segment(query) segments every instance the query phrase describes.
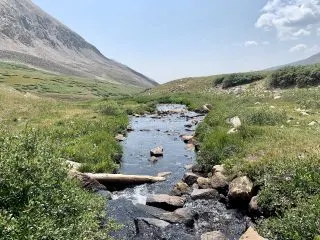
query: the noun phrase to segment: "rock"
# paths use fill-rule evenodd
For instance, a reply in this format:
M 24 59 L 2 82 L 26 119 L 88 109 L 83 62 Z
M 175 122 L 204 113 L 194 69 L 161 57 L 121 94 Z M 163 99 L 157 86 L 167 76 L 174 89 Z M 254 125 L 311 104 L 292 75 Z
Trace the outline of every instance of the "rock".
M 159 219 L 151 218 L 138 218 L 137 220 L 143 221 L 149 224 L 150 225 L 163 229 L 169 226 L 171 224 L 167 222 Z
M 157 176 L 160 177 L 166 177 L 172 174 L 172 172 L 161 172 L 163 173 L 158 173 Z
M 199 189 L 199 185 L 196 183 L 195 182 L 192 186 L 192 189 Z
M 207 178 L 199 177 L 197 180 L 197 185 L 198 185 L 200 189 L 207 189 L 211 187 L 211 183 L 209 178 Z
M 281 98 L 281 96 L 277 95 L 275 96 L 274 97 L 275 101 L 276 100 Z
M 80 163 L 68 160 L 66 160 L 67 167 L 70 169 L 79 170 L 81 168 L 82 164 Z
M 231 135 L 229 134 L 234 134 L 238 132 L 239 131 L 235 128 L 230 129 L 227 133 L 228 134 Z
M 135 130 L 131 127 L 133 126 L 128 125 L 130 126 L 127 126 L 126 130 L 128 131 L 126 132 L 131 132 Z
M 186 149 L 190 151 L 195 151 L 195 145 L 194 145 L 191 143 L 186 145 Z
M 228 182 L 226 177 L 220 172 L 215 172 L 212 177 L 211 180 L 211 186 L 213 189 L 217 189 L 219 192 L 223 192 L 227 190 L 228 188 Z
M 190 186 L 192 186 L 195 182 L 196 184 L 197 180 L 200 176 L 194 173 L 188 172 L 184 174 L 183 181 Z
M 249 178 L 245 176 L 243 177 L 239 177 L 235 179 L 230 183 L 229 188 L 228 197 L 231 203 L 236 206 L 242 207 L 247 206 L 247 205 L 250 201 L 252 197 L 253 191 L 253 184 Z
M 203 105 L 201 110 L 200 111 L 200 112 L 205 113 L 209 113 L 212 109 L 213 108 L 211 104 L 207 104 Z
M 215 174 L 213 173 L 219 172 L 223 174 L 225 174 L 226 170 L 225 171 L 224 165 L 215 165 L 212 169 L 212 173 Z
M 160 147 L 157 147 L 151 150 L 150 153 L 151 156 L 160 157 L 158 156 L 163 156 L 163 154 L 164 150 L 162 146 L 158 146 Z
M 185 220 L 192 220 L 193 218 L 191 211 L 185 208 L 178 208 L 178 209 L 174 211 L 174 215 L 175 214 L 179 216 Z
M 77 179 L 82 187 L 87 190 L 91 191 L 95 191 L 106 190 L 108 189 L 103 185 L 98 182 L 98 181 L 83 173 L 79 172 L 75 170 L 70 170 L 69 173 L 69 177 L 75 179 Z
M 184 135 L 180 137 L 182 138 L 181 139 L 186 143 L 190 143 L 190 141 L 195 137 L 191 135 Z
M 194 189 L 192 193 L 191 194 L 191 198 L 192 200 L 203 199 L 214 199 L 218 200 L 220 195 L 219 194 L 217 190 L 211 189 Z
M 196 164 L 192 166 L 192 172 L 197 174 L 201 174 L 205 172 L 205 167 L 199 164 Z
M 318 123 L 314 121 L 313 121 L 309 123 L 308 126 L 314 126 Z
M 258 204 L 258 196 L 253 196 L 249 204 L 249 208 L 248 210 L 251 216 L 260 216 L 262 214 L 261 209 Z
M 158 158 L 154 156 L 150 157 L 149 161 L 153 163 L 157 162 L 158 160 Z
M 232 118 L 227 121 L 227 122 L 233 126 L 233 128 L 238 129 L 240 127 L 241 127 L 242 124 L 240 118 L 237 116 L 236 116 Z
M 156 207 L 161 208 L 168 211 L 173 211 L 179 208 L 183 207 L 184 203 L 184 198 L 176 196 L 172 196 L 164 194 L 159 194 L 155 195 L 149 195 L 147 198 L 146 203 L 147 205 Z
M 178 182 L 175 186 L 172 191 L 173 194 L 177 196 L 180 196 L 184 194 L 188 194 L 190 191 L 190 190 L 189 186 L 185 183 L 181 181 L 182 182 Z
M 112 198 L 112 193 L 110 191 L 104 190 L 99 190 L 98 193 L 102 196 L 108 200 L 111 200 Z
M 249 227 L 247 231 L 241 236 L 239 240 L 264 240 L 266 239 L 262 237 L 251 227 Z
M 191 170 L 193 166 L 192 164 L 188 164 L 190 165 L 185 165 L 185 169 L 187 170 Z
M 120 142 L 123 141 L 127 140 L 126 139 L 123 134 L 120 134 L 116 135 L 115 139 Z
M 224 234 L 219 231 L 214 231 L 212 232 L 208 232 L 201 235 L 201 240 L 228 240 Z

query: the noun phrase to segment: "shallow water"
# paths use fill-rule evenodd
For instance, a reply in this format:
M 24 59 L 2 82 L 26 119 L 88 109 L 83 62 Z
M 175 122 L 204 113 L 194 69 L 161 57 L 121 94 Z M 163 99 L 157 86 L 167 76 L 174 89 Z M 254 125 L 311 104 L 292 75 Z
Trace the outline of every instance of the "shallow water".
M 134 131 L 128 133 L 128 137 L 123 143 L 123 150 L 122 165 L 119 173 L 127 174 L 148 175 L 156 176 L 160 172 L 173 172 L 170 176 L 166 177 L 166 181 L 153 184 L 146 184 L 130 188 L 117 192 L 113 192 L 112 200 L 109 201 L 107 210 L 108 216 L 113 218 L 124 225 L 120 231 L 113 233 L 114 237 L 122 239 L 170 239 L 174 240 L 195 239 L 200 239 L 200 234 L 208 231 L 219 230 L 223 232 L 231 239 L 238 239 L 241 233 L 246 229 L 247 223 L 246 217 L 235 210 L 229 210 L 222 204 L 216 201 L 208 200 L 189 202 L 184 205 L 197 217 L 194 221 L 193 227 L 187 227 L 182 224 L 173 224 L 164 231 L 159 231 L 159 229 L 146 225 L 138 227 L 135 219 L 141 217 L 152 218 L 152 216 L 142 208 L 149 194 L 158 193 L 163 193 L 168 194 L 175 184 L 181 180 L 185 172 L 185 166 L 194 163 L 196 157 L 195 152 L 187 149 L 185 144 L 180 137 L 182 135 L 190 135 L 194 134 L 195 125 L 193 124 L 191 128 L 184 126 L 195 120 L 201 122 L 205 116 L 199 116 L 195 113 L 189 111 L 182 105 L 169 104 L 171 105 L 159 105 L 157 108 L 159 115 L 150 115 L 131 118 L 131 125 Z M 163 146 L 164 150 L 164 156 L 155 163 L 150 162 L 150 150 L 158 146 Z M 160 114 L 169 110 L 173 110 L 178 113 Z

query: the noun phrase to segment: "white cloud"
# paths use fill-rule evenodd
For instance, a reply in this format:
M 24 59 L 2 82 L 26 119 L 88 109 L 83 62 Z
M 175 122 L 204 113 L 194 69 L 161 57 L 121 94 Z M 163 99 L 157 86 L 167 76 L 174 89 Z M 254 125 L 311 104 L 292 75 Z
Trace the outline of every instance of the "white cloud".
M 256 22 L 255 25 L 257 28 L 261 28 L 265 30 L 270 30 L 275 29 L 277 32 L 279 38 L 283 40 L 290 39 L 296 39 L 304 36 L 308 36 L 311 34 L 311 30 L 313 30 L 320 26 L 320 0 L 269 0 L 266 4 L 261 11 L 261 15 Z
M 309 55 L 313 55 L 320 52 L 320 46 L 319 45 L 315 45 L 311 47 L 306 49 L 305 52 Z
M 318 28 L 317 31 L 317 35 L 320 36 L 320 28 Z
M 293 47 L 288 51 L 293 53 L 294 52 L 300 52 L 307 49 L 309 47 L 305 44 L 297 44 L 297 45 Z
M 255 41 L 246 41 L 244 44 L 245 47 L 256 46 L 259 44 Z
M 271 43 L 268 41 L 264 41 L 263 40 L 262 45 L 269 45 Z

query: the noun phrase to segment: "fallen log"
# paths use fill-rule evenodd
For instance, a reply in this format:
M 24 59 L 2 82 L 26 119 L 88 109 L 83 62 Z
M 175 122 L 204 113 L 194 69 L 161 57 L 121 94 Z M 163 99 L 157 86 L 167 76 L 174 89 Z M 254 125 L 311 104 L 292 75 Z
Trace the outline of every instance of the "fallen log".
M 114 184 L 135 185 L 149 183 L 154 183 L 164 181 L 167 179 L 164 177 L 158 177 L 142 175 L 132 175 L 114 174 L 94 173 L 86 173 L 86 175 L 96 180 L 103 185 Z

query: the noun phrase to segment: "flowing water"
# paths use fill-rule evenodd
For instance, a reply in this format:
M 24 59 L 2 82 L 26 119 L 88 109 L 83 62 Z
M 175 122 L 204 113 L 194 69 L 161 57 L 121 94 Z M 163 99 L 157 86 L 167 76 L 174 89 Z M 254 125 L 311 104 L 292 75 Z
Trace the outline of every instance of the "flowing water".
M 164 231 L 160 233 L 158 229 L 150 226 L 141 227 L 145 230 L 138 229 L 135 220 L 140 217 L 151 217 L 143 207 L 149 194 L 165 193 L 168 194 L 175 184 L 181 180 L 185 172 L 185 166 L 195 162 L 195 153 L 187 147 L 180 137 L 182 135 L 190 135 L 194 133 L 195 123 L 203 120 L 204 116 L 200 116 L 193 112 L 188 111 L 183 105 L 169 104 L 171 105 L 158 105 L 157 112 L 165 112 L 168 114 L 152 115 L 131 118 L 131 125 L 134 131 L 128 133 L 127 139 L 123 143 L 123 150 L 122 165 L 119 173 L 127 174 L 148 175 L 156 176 L 160 172 L 171 172 L 166 181 L 153 184 L 147 184 L 125 189 L 117 192 L 113 192 L 113 197 L 108 203 L 108 215 L 124 225 L 122 229 L 114 234 L 115 237 L 122 239 L 198 239 L 201 233 L 212 230 L 222 230 L 232 239 L 236 239 L 246 227 L 247 221 L 243 215 L 233 210 L 227 210 L 223 204 L 212 200 L 188 202 L 185 206 L 194 211 L 197 218 L 193 226 L 189 227 L 180 224 L 173 224 Z M 161 145 L 164 149 L 164 156 L 154 163 L 150 162 L 150 150 Z

